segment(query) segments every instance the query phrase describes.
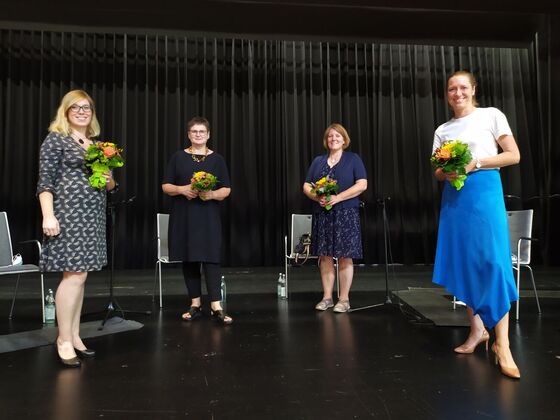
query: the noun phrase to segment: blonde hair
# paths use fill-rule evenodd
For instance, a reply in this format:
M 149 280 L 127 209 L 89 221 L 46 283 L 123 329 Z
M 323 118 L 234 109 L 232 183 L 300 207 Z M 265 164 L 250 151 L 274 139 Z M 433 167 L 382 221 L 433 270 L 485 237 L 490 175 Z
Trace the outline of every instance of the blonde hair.
M 94 103 L 91 97 L 84 90 L 72 90 L 64 95 L 58 108 L 54 119 L 48 128 L 49 132 L 54 132 L 62 134 L 66 136 L 70 136 L 71 128 L 67 118 L 68 114 L 68 111 L 71 106 L 84 99 L 88 101 L 91 107 L 91 121 L 87 128 L 86 133 L 87 137 L 97 137 L 100 133 L 100 126 L 96 116 Z
M 449 86 L 449 82 L 453 77 L 458 76 L 465 76 L 468 78 L 471 85 L 475 90 L 475 94 L 476 94 L 476 90 L 477 84 L 476 80 L 473 74 L 472 73 L 465 70 L 461 70 L 455 72 L 448 77 L 447 82 L 447 87 Z M 475 107 L 479 106 L 475 96 L 473 94 L 472 102 Z
M 328 135 L 330 130 L 333 129 L 337 132 L 343 137 L 344 141 L 343 149 L 346 149 L 350 144 L 350 139 L 348 134 L 346 130 L 341 124 L 337 123 L 333 123 L 327 127 L 324 133 L 323 141 L 323 145 L 328 151 Z

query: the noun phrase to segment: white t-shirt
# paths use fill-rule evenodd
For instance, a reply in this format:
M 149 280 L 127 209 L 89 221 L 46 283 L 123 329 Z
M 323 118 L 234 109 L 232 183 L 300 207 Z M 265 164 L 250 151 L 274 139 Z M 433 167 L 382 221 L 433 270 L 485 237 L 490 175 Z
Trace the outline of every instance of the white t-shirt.
M 488 108 L 476 108 L 473 112 L 466 116 L 459 118 L 453 118 L 438 127 L 435 132 L 432 153 L 445 142 L 453 140 L 459 140 L 468 144 L 473 156 L 479 159 L 497 155 L 498 149 L 497 139 L 504 135 L 513 135 L 505 115 L 496 108 L 490 107 Z

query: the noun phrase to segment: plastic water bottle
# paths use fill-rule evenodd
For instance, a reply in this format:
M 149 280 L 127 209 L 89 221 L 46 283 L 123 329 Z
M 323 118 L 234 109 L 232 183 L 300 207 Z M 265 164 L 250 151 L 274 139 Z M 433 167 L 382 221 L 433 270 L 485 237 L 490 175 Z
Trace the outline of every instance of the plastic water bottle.
M 221 279 L 221 290 L 222 304 L 224 305 L 226 302 L 226 285 L 224 276 L 222 276 Z
M 278 273 L 277 288 L 277 297 L 280 298 L 282 297 L 282 284 L 283 280 L 282 273 Z
M 279 273 L 278 277 L 277 290 L 277 294 L 279 298 L 284 299 L 286 298 L 286 289 L 285 276 L 283 273 Z
M 54 295 L 52 289 L 49 289 L 47 294 L 45 298 L 45 323 L 50 324 L 54 324 L 55 322 L 56 317 L 55 302 Z

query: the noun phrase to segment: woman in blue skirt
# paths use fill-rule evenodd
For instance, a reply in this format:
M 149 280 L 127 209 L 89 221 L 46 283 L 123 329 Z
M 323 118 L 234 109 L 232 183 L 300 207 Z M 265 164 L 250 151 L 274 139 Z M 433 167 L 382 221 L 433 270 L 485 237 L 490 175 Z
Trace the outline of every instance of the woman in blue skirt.
M 316 157 L 309 168 L 303 188 L 304 195 L 315 201 L 312 224 L 312 255 L 319 256 L 320 271 L 323 288 L 323 299 L 314 307 L 318 310 L 324 311 L 334 306 L 333 311 L 339 313 L 347 312 L 350 308 L 349 295 L 353 277 L 353 258 L 362 258 L 361 230 L 359 216 L 359 195 L 367 189 L 367 177 L 363 162 L 357 154 L 344 151 L 350 144 L 350 139 L 346 130 L 341 124 L 330 124 L 324 132 L 323 144 L 328 153 Z M 314 193 L 312 184 L 325 177 L 336 180 L 339 187 L 337 194 L 326 196 L 321 196 Z M 338 303 L 334 304 L 332 296 L 335 274 L 333 257 L 338 259 L 340 279 L 340 291 Z
M 459 71 L 450 76 L 447 85 L 447 100 L 454 113 L 454 117 L 437 128 L 434 137 L 433 151 L 447 141 L 458 140 L 468 144 L 473 154 L 473 160 L 465 168 L 468 176 L 462 189 L 457 191 L 449 182 L 445 182 L 442 198 L 436 256 L 433 278 L 433 282 L 443 286 L 467 305 L 467 310 L 470 320 L 470 333 L 466 341 L 454 350 L 458 353 L 472 353 L 478 344 L 484 343 L 488 349 L 489 334 L 485 327 L 495 328 L 496 339 L 492 346 L 496 362 L 505 376 L 520 379 L 520 373 L 513 359 L 509 346 L 509 310 L 512 301 L 516 301 L 518 297 L 512 271 L 508 227 L 499 168 L 518 163 L 521 157 L 505 115 L 496 108 L 478 108 L 475 98 L 476 82 L 472 74 L 465 71 Z M 441 181 L 452 181 L 457 173 L 444 173 L 439 167 L 435 172 L 435 177 Z

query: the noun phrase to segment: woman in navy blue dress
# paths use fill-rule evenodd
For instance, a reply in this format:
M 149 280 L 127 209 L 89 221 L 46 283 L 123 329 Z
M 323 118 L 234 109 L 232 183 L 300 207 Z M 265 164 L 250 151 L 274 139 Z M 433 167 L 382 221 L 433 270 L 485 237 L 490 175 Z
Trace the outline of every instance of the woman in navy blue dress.
M 315 308 L 322 311 L 332 307 L 335 312 L 347 312 L 350 308 L 349 293 L 353 278 L 353 258 L 362 259 L 362 247 L 358 196 L 367 189 L 367 176 L 363 162 L 357 154 L 343 151 L 350 145 L 350 139 L 347 132 L 343 126 L 335 123 L 326 128 L 322 142 L 328 153 L 315 158 L 309 168 L 303 188 L 304 194 L 314 202 L 312 226 L 312 254 L 318 256 L 324 296 Z M 312 191 L 313 183 L 324 177 L 328 177 L 337 181 L 340 190 L 329 198 L 317 195 Z M 334 258 L 338 258 L 340 285 L 339 299 L 335 306 L 332 297 L 335 276 Z M 333 206 L 329 211 L 326 206 Z
M 220 202 L 229 196 L 231 191 L 228 171 L 223 157 L 206 146 L 210 136 L 210 124 L 205 118 L 195 117 L 187 123 L 188 135 L 191 145 L 176 152 L 171 158 L 166 168 L 162 186 L 163 192 L 173 197 L 173 201 L 169 223 L 169 241 L 170 261 L 183 261 L 183 274 L 191 302 L 190 308 L 182 316 L 183 321 L 192 321 L 201 318 L 201 268 L 204 272 L 209 298 L 212 317 L 224 324 L 231 324 L 234 320 L 225 313 L 221 305 L 221 242 L 222 234 L 221 229 Z M 200 192 L 191 188 L 192 173 L 200 171 L 211 173 L 217 177 L 218 183 L 212 191 Z
M 433 281 L 445 287 L 466 304 L 470 322 L 470 334 L 463 344 L 455 348 L 456 353 L 472 353 L 478 344 L 485 343 L 487 349 L 490 336 L 485 327 L 495 328 L 496 338 L 492 349 L 504 375 L 520 379 L 520 373 L 511 354 L 508 335 L 510 303 L 518 299 L 516 287 L 512 271 L 508 227 L 499 168 L 518 163 L 520 159 L 519 151 L 505 115 L 496 108 L 478 108 L 475 100 L 476 82 L 472 74 L 464 71 L 455 72 L 447 81 L 447 99 L 454 115 L 452 119 L 438 127 L 434 136 L 434 150 L 449 140 L 460 140 L 468 144 L 474 158 L 465 168 L 468 175 L 463 188 L 458 191 L 448 182 L 456 177 L 457 173 L 444 173 L 439 167 L 435 172 L 436 179 L 445 182 L 441 207 Z

